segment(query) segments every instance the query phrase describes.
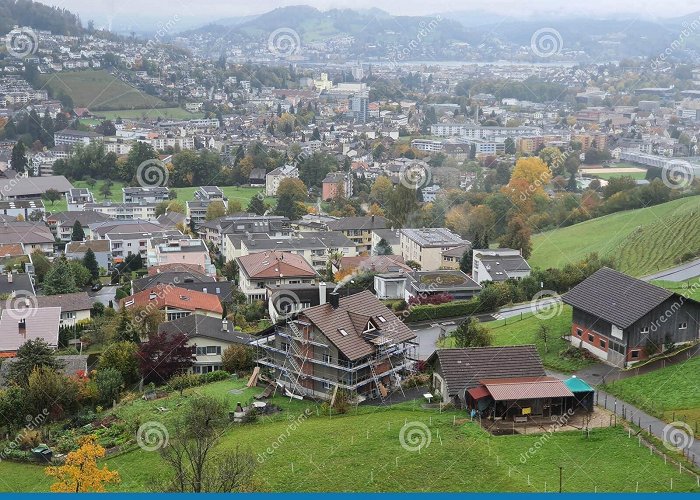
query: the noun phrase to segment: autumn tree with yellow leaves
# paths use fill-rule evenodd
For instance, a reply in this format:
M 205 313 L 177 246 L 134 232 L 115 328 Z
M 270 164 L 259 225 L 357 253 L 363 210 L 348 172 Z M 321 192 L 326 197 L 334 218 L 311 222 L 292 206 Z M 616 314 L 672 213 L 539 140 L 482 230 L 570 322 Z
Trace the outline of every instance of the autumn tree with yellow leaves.
M 81 492 L 105 492 L 105 484 L 116 483 L 120 481 L 119 472 L 108 470 L 105 465 L 100 469 L 97 464 L 97 459 L 105 456 L 105 449 L 96 442 L 96 435 L 82 436 L 78 442 L 80 448 L 68 454 L 64 465 L 45 468 L 45 473 L 57 479 L 50 489 L 54 492 L 76 493 Z

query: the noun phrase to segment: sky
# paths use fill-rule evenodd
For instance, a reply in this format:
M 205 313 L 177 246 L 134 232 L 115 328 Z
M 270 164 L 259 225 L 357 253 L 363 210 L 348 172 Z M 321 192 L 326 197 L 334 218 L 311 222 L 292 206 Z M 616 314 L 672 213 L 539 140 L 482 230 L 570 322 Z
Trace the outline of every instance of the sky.
M 197 25 L 223 18 L 260 14 L 281 6 L 305 4 L 324 10 L 332 8 L 366 9 L 376 7 L 393 14 L 410 15 L 423 15 L 459 11 L 477 11 L 485 14 L 500 15 L 506 12 L 509 17 L 540 18 L 587 16 L 599 18 L 612 17 L 641 17 L 645 18 L 676 17 L 700 11 L 700 3 L 696 0 L 571 0 L 564 2 L 560 0 L 490 0 L 484 1 L 432 0 L 257 0 L 253 2 L 237 0 L 70 0 L 43 0 L 44 3 L 62 7 L 79 14 L 84 23 L 92 18 L 100 28 L 112 22 L 123 27 L 131 23 L 135 26 L 161 21 L 165 23 L 170 17 L 177 15 L 185 26 Z

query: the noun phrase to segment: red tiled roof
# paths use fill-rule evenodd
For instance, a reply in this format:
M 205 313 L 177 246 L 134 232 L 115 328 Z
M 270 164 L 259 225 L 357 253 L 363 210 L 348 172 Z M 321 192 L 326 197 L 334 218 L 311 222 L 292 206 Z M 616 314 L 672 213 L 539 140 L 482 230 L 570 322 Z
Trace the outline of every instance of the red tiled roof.
M 151 303 L 155 303 L 158 309 L 168 307 L 191 311 L 202 310 L 222 314 L 223 310 L 221 303 L 216 295 L 163 284 L 162 283 L 125 298 L 122 303 L 127 307 L 144 307 Z
M 573 394 L 562 381 L 551 377 L 524 377 L 520 378 L 500 379 L 488 379 L 479 381 L 484 385 L 495 401 L 509 401 L 527 399 L 532 399 L 554 397 L 571 397 Z
M 490 395 L 489 391 L 483 386 L 478 386 L 476 387 L 471 388 L 466 391 L 470 394 L 473 399 L 477 400 Z
M 262 278 L 293 277 L 316 277 L 317 273 L 308 263 L 303 257 L 292 253 L 276 251 L 267 251 L 246 255 L 238 258 L 239 265 L 250 278 L 257 279 Z

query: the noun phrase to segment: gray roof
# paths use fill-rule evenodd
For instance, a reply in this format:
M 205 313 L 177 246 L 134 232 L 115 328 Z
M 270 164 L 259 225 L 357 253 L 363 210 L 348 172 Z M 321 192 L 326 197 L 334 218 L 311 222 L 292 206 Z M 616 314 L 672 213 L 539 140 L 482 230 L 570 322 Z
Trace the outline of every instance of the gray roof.
M 596 272 L 563 296 L 563 302 L 600 318 L 621 328 L 627 328 L 660 304 L 676 294 L 670 291 L 605 267 Z
M 545 371 L 535 345 L 520 345 L 510 346 L 446 349 L 438 349 L 427 359 L 427 364 L 434 367 L 438 362 L 450 396 L 461 395 L 465 389 L 478 386 L 480 380 L 499 378 L 534 377 L 545 376 Z
M 85 211 L 67 211 L 54 213 L 47 217 L 47 220 L 54 220 L 63 224 L 73 225 L 77 219 L 83 227 L 94 223 L 111 220 L 109 216 L 102 213 L 90 210 Z
M 8 275 L 6 274 L 0 274 L 0 295 L 6 295 L 15 292 L 17 296 L 27 296 L 34 295 L 34 287 L 31 278 L 28 274 L 21 273 L 12 273 L 12 282 L 9 282 Z
M 62 312 L 87 310 L 91 309 L 93 304 L 96 300 L 91 297 L 85 292 L 76 292 L 67 294 L 44 296 L 36 296 L 38 307 L 60 307 Z
M 191 314 L 189 315 L 172 321 L 161 323 L 158 328 L 159 334 L 164 332 L 169 334 L 184 333 L 191 339 L 195 339 L 200 337 L 213 339 L 234 344 L 249 344 L 257 339 L 253 336 L 234 329 L 232 322 L 227 321 L 226 325 L 227 327 L 224 332 L 222 319 L 199 314 Z
M 374 229 L 373 231 L 379 238 L 387 241 L 390 245 L 394 245 L 399 244 L 400 240 L 400 230 L 388 229 Z
M 11 243 L 37 244 L 50 243 L 54 242 L 55 238 L 45 223 L 4 221 L 0 226 L 0 244 Z
M 6 351 L 14 352 L 28 340 L 43 338 L 50 346 L 57 346 L 61 311 L 60 307 L 28 308 L 21 308 L 3 309 L 0 318 L 0 352 Z M 19 323 L 23 318 L 25 326 L 24 331 L 20 332 Z
M 23 197 L 34 196 L 39 197 L 45 193 L 48 189 L 54 189 L 64 194 L 74 187 L 64 176 L 43 176 L 41 177 L 21 177 L 9 179 L 0 179 L 0 192 L 6 197 Z
M 85 253 L 88 249 L 92 249 L 94 253 L 99 253 L 110 252 L 110 242 L 107 240 L 86 240 L 88 241 L 72 242 L 68 242 L 65 250 L 66 254 L 75 253 Z
M 168 271 L 157 273 L 151 276 L 147 276 L 132 281 L 132 287 L 134 293 L 153 287 L 158 284 L 174 284 L 178 286 L 187 283 L 213 283 L 217 279 L 204 274 L 189 270 L 187 271 Z
M 470 242 L 463 239 L 458 235 L 445 228 L 424 228 L 420 229 L 403 229 L 402 232 L 405 236 L 415 242 L 422 247 L 442 247 L 463 245 Z
M 362 229 L 367 230 L 384 229 L 388 227 L 387 220 L 381 216 L 356 216 L 354 217 L 344 217 L 337 220 L 329 221 L 326 224 L 330 230 L 343 230 Z
M 244 237 L 240 239 L 246 246 L 250 250 L 256 251 L 271 250 L 287 251 L 309 249 L 321 249 L 345 247 L 353 247 L 356 245 L 342 233 L 337 231 L 321 232 L 302 232 L 298 233 L 299 237 L 283 238 L 254 238 L 248 239 Z

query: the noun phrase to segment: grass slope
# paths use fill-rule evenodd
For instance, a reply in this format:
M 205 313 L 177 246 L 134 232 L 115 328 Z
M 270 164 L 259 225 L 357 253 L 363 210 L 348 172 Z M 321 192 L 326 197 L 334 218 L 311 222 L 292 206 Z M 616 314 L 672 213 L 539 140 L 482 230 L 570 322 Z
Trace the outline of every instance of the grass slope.
M 700 425 L 700 357 L 695 357 L 682 364 L 669 366 L 638 376 L 627 378 L 605 387 L 606 391 L 638 407 L 651 414 L 670 422 L 674 420 L 688 422 L 698 434 L 696 425 Z
M 634 491 L 639 481 L 639 491 L 669 491 L 672 478 L 674 491 L 698 491 L 695 480 L 686 475 L 679 475 L 676 468 L 651 455 L 621 428 L 595 429 L 588 440 L 577 432 L 556 432 L 543 439 L 543 434 L 492 437 L 473 422 L 453 422 L 454 417 L 465 418 L 464 412 L 420 409 L 420 400 L 389 407 L 361 407 L 347 415 L 330 418 L 316 415 L 314 403 L 277 397 L 274 401 L 286 410 L 272 418 L 266 417 L 253 424 L 232 427 L 223 437 L 221 447 L 250 449 L 259 459 L 255 478 L 260 490 L 269 491 L 493 491 L 538 492 L 556 490 L 559 479 L 559 466 L 563 467 L 564 491 Z M 115 491 L 145 491 L 169 474 L 158 453 L 137 449 L 104 461 L 110 469 L 119 471 L 122 479 Z M 173 415 L 184 398 L 174 393 L 167 398 L 149 402 L 138 400 L 124 404 L 115 411 L 133 425 L 155 419 L 172 428 Z M 51 484 L 40 466 L 2 461 L 0 465 L 0 491 L 46 491 Z M 194 390 L 225 398 L 231 408 L 261 389 L 243 389 L 244 380 L 211 383 Z M 406 450 L 401 444 L 401 429 L 406 425 L 429 438 L 429 444 L 419 452 Z M 309 418 L 290 423 L 302 414 L 304 408 L 313 409 Z M 522 456 L 535 446 L 539 449 L 528 459 L 520 461 Z M 585 464 L 595 464 L 595 471 L 605 470 L 605 474 L 597 473 Z M 170 408 L 165 412 L 156 411 L 156 407 Z M 232 395 L 231 390 L 244 392 Z
M 150 108 L 162 107 L 164 103 L 161 99 L 144 93 L 103 70 L 86 70 L 82 71 L 70 71 L 41 76 L 42 86 L 51 88 L 53 95 L 68 94 L 76 107 L 87 107 L 93 110 L 112 110 Z
M 579 261 L 591 252 L 597 252 L 602 256 L 615 258 L 617 269 L 637 277 L 674 266 L 684 253 L 700 251 L 700 196 L 694 196 L 651 207 L 612 214 L 574 225 L 534 235 L 532 239 L 533 251 L 529 261 L 532 266 L 541 268 L 560 267 L 568 263 Z

